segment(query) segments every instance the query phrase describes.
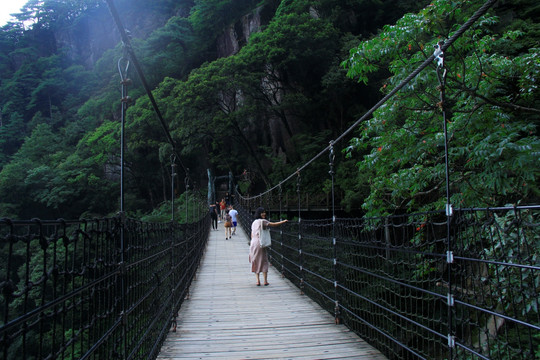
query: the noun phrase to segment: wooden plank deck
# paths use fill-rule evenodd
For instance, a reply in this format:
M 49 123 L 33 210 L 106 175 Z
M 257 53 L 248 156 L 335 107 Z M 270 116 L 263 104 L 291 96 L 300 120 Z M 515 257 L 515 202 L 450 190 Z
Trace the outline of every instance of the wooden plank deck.
M 268 276 L 269 286 L 256 286 L 255 276 L 251 272 L 248 260 L 249 247 L 247 237 L 241 228 L 237 227 L 237 235 L 226 241 L 221 222 L 218 231 L 211 230 L 208 245 L 199 270 L 191 286 L 189 298 L 185 300 L 179 313 L 177 331 L 169 333 L 157 359 L 161 360 L 184 359 L 357 359 L 382 360 L 387 358 L 342 325 L 335 325 L 333 317 L 308 297 L 301 294 L 296 287 L 271 267 Z

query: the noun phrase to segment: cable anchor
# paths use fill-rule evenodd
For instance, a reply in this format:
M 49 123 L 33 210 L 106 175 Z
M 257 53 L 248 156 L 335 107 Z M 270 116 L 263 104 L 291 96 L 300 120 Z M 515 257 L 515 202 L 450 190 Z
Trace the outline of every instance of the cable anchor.
M 444 53 L 442 50 L 442 46 L 444 45 L 444 41 L 441 40 L 435 45 L 434 46 L 435 49 L 433 54 L 434 56 L 434 58 L 437 62 L 437 67 L 439 68 L 443 68 L 444 66 Z
M 329 173 L 331 176 L 335 175 L 334 168 L 335 155 L 334 150 L 334 145 L 333 147 L 334 142 L 332 141 L 330 141 L 329 150 L 329 165 L 330 169 Z

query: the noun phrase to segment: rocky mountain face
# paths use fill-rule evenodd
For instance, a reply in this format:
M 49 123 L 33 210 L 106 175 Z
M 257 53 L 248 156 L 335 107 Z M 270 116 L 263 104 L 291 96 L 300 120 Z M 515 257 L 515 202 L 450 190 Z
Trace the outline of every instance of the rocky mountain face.
M 121 40 L 117 27 L 107 7 L 103 6 L 88 12 L 87 16 L 78 19 L 77 23 L 67 27 L 63 27 L 48 34 L 48 39 L 44 42 L 49 44 L 48 48 L 53 45 L 55 49 L 62 49 L 68 57 L 88 68 L 92 67 L 105 51 L 116 46 Z M 250 35 L 260 30 L 261 24 L 269 19 L 263 19 L 265 6 L 262 5 L 243 17 L 237 22 L 226 27 L 216 40 L 217 57 L 225 57 L 236 54 L 248 41 Z M 171 16 L 189 16 L 188 12 L 180 14 L 164 11 L 149 11 L 143 8 L 132 7 L 125 9 L 120 14 L 123 25 L 133 38 L 146 38 L 153 31 L 163 26 Z
M 266 25 L 270 20 L 272 16 L 267 16 L 272 10 L 269 6 L 261 5 L 249 13 L 243 16 L 239 21 L 226 27 L 218 37 L 216 43 L 217 53 L 218 57 L 225 57 L 234 55 L 239 52 L 241 48 L 247 44 L 251 35 L 260 31 L 262 25 Z M 272 154 L 285 158 L 287 153 L 294 154 L 294 147 L 289 143 L 292 135 L 290 128 L 294 128 L 294 120 L 287 114 L 283 113 L 281 118 L 276 115 L 268 115 L 267 119 L 268 134 L 268 138 L 264 140 L 272 149 Z M 282 74 L 276 74 L 276 70 L 272 69 L 268 66 L 268 77 L 261 79 L 261 86 L 269 99 L 275 99 L 276 103 L 270 105 L 278 106 L 284 94 L 283 93 L 284 86 L 280 83 L 279 79 L 282 78 Z M 257 133 L 261 132 L 261 124 L 257 124 L 257 120 L 253 118 L 251 130 L 253 139 L 257 138 Z M 237 106 L 241 106 L 243 94 L 235 94 L 235 99 L 229 99 L 228 101 L 235 101 Z
M 218 57 L 225 57 L 236 54 L 242 46 L 246 44 L 251 34 L 259 31 L 261 27 L 261 14 L 265 6 L 259 6 L 255 11 L 242 17 L 240 21 L 234 24 L 229 25 L 217 39 L 217 51 Z

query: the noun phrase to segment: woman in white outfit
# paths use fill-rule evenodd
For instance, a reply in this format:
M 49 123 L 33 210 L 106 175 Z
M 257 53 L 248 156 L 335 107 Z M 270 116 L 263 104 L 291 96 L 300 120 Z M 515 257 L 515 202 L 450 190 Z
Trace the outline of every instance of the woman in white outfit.
M 267 278 L 269 263 L 267 249 L 260 247 L 260 238 L 261 224 L 263 229 L 269 227 L 278 226 L 289 221 L 285 220 L 277 222 L 271 222 L 266 219 L 266 211 L 261 207 L 255 211 L 255 219 L 252 224 L 251 233 L 251 238 L 249 260 L 251 264 L 251 269 L 253 273 L 255 273 L 257 282 L 256 283 L 257 287 L 261 285 L 260 280 L 260 273 L 263 273 L 264 283 L 265 287 L 269 285 Z

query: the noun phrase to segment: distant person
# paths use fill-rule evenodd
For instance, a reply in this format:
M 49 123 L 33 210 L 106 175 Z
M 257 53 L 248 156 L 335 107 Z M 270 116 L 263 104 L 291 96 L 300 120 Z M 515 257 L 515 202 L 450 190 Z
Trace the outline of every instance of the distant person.
M 222 198 L 221 202 L 219 203 L 220 213 L 220 219 L 223 220 L 225 215 L 226 205 L 225 198 Z
M 225 212 L 224 221 L 224 225 L 226 237 L 226 241 L 227 240 L 232 237 L 231 236 L 232 220 L 232 219 L 230 215 L 229 216 L 229 211 L 228 208 Z
M 232 205 L 231 205 L 229 209 L 229 215 L 231 216 L 232 222 L 232 235 L 236 235 L 237 219 L 238 212 L 234 209 Z
M 260 287 L 260 273 L 263 272 L 264 281 L 264 285 L 268 286 L 267 276 L 269 265 L 267 250 L 266 248 L 261 248 L 259 243 L 261 227 L 265 229 L 270 226 L 271 227 L 277 226 L 287 222 L 288 220 L 281 221 L 272 223 L 266 219 L 266 211 L 260 206 L 255 213 L 255 219 L 252 224 L 251 231 L 251 238 L 249 258 L 252 272 L 255 273 L 257 282 L 256 285 Z
M 211 219 L 212 227 L 213 230 L 217 230 L 218 224 L 218 211 L 215 203 L 213 203 L 209 205 L 209 210 Z

